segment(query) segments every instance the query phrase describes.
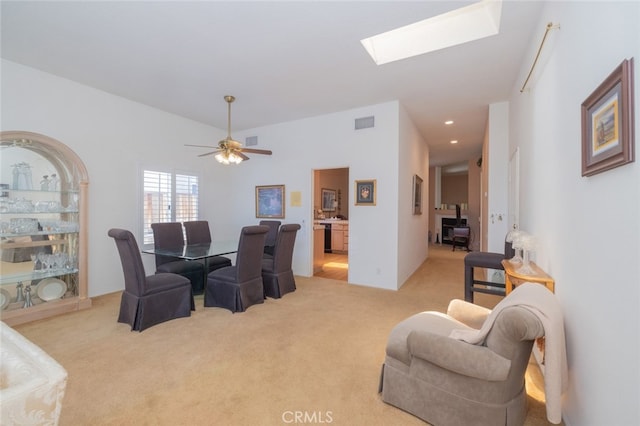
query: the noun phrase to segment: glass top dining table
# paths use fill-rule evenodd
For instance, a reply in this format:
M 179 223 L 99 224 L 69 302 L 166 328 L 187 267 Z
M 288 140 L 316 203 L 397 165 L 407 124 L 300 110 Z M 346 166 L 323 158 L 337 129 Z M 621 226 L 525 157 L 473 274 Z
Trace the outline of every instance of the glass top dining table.
M 172 248 L 153 248 L 142 250 L 143 253 L 173 257 L 188 260 L 193 260 L 204 259 L 215 256 L 236 253 L 238 248 L 238 241 L 230 240 L 226 241 L 214 241 L 210 243 L 193 244 Z

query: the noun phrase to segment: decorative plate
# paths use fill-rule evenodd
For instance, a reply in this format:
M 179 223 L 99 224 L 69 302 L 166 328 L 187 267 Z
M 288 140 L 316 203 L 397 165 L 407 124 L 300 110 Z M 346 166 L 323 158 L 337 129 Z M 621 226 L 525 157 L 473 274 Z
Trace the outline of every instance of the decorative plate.
M 11 297 L 10 293 L 6 290 L 4 289 L 0 289 L 0 309 L 4 309 L 8 306 L 11 301 Z
M 40 299 L 44 301 L 49 301 L 62 298 L 68 288 L 65 282 L 59 279 L 55 278 L 46 278 L 39 282 L 37 288 L 37 294 Z

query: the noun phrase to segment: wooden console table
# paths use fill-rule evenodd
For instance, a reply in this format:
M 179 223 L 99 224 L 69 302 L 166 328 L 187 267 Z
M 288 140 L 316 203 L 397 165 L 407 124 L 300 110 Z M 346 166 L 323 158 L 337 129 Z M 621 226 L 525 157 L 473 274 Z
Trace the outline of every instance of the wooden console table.
M 553 278 L 532 261 L 529 263 L 531 268 L 534 272 L 534 274 L 523 274 L 518 272 L 517 269 L 521 267 L 522 263 L 513 264 L 507 259 L 501 261 L 505 272 L 505 294 L 507 295 L 514 289 L 514 284 L 518 284 L 524 282 L 530 282 L 539 283 L 545 285 L 551 292 L 555 292 L 555 283 Z

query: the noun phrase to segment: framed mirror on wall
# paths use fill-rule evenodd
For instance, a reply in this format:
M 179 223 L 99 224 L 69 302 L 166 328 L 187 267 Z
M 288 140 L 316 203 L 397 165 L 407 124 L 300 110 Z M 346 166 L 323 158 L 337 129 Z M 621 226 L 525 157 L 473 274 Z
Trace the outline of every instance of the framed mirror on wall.
M 336 190 L 330 189 L 323 189 L 321 190 L 322 208 L 323 211 L 336 211 L 337 207 Z

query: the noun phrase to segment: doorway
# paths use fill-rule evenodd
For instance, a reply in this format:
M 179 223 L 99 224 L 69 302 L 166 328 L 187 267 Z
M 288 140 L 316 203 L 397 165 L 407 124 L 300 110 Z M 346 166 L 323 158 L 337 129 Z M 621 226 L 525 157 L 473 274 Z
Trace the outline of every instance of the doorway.
M 314 170 L 313 213 L 313 253 L 313 276 L 328 278 L 343 281 L 348 281 L 349 223 L 349 168 L 328 169 Z

